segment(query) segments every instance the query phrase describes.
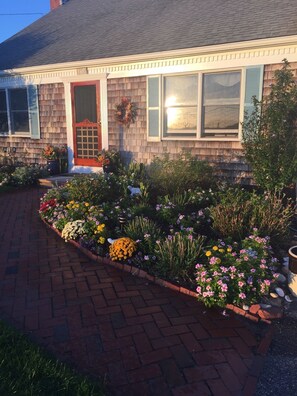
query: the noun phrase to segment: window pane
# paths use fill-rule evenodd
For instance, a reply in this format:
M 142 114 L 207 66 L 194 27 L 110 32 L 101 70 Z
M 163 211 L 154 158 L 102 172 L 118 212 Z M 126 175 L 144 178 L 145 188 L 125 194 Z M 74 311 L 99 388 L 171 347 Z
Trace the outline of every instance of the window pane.
M 17 112 L 11 112 L 12 130 L 14 132 L 28 132 L 30 131 L 29 126 L 29 122 L 28 111 L 19 111 Z
M 204 122 L 204 129 L 220 129 L 237 130 L 239 127 L 239 106 L 233 105 L 235 106 L 204 106 L 204 112 L 203 116 Z
M 148 106 L 151 107 L 159 107 L 159 77 L 155 77 L 157 78 L 149 78 L 148 81 Z
M 96 123 L 97 121 L 96 95 L 96 85 L 88 85 L 86 86 L 74 86 L 75 106 L 76 122 L 79 123 L 87 119 L 91 122 Z
M 232 133 L 237 132 L 239 127 L 240 95 L 241 72 L 227 72 L 225 73 L 215 73 L 205 74 L 203 77 L 203 103 L 202 116 L 203 128 L 205 132 L 215 134 L 216 130 L 228 134 L 228 130 Z
M 149 129 L 148 133 L 150 137 L 158 137 L 159 135 L 159 110 L 156 110 L 152 109 L 154 110 L 149 110 L 148 115 L 149 113 Z
M 165 107 L 178 106 L 182 106 L 197 105 L 198 87 L 198 81 L 197 76 L 188 75 L 186 76 L 181 76 L 165 77 L 164 81 L 165 101 Z
M 0 112 L 0 133 L 8 133 L 8 122 L 7 113 L 5 112 Z
M 10 107 L 12 111 L 15 110 L 19 110 L 28 111 L 28 110 L 27 89 L 21 88 L 23 89 L 12 89 L 9 91 L 10 97 Z
M 230 73 L 210 74 L 205 74 L 203 88 L 204 88 L 203 101 L 204 105 L 207 105 L 215 103 L 218 104 L 239 104 L 240 98 L 240 72 L 228 72 Z
M 173 107 L 166 110 L 166 121 L 165 119 L 166 124 L 165 126 L 166 134 L 174 134 L 186 135 L 191 135 L 191 136 L 196 134 L 197 124 L 197 107 Z
M 0 112 L 6 112 L 7 110 L 6 94 L 5 90 L 0 90 Z

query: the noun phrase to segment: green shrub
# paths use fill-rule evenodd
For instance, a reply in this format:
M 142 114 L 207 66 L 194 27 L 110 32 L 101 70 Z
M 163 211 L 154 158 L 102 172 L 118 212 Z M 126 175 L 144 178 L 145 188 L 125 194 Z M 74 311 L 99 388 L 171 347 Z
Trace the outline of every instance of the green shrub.
M 203 236 L 199 236 L 195 239 L 191 234 L 187 235 L 183 233 L 177 233 L 172 236 L 170 235 L 164 240 L 157 243 L 155 251 L 156 259 L 156 269 L 158 272 L 159 276 L 178 281 L 180 280 L 187 283 L 192 282 L 195 277 L 194 275 L 195 271 L 195 266 L 202 250 L 202 246 L 205 239 Z
M 229 237 L 235 240 L 239 241 L 251 233 L 254 228 L 258 228 L 261 235 L 269 235 L 274 243 L 280 243 L 284 241 L 287 235 L 290 222 L 294 214 L 294 206 L 288 202 L 284 206 L 282 198 L 279 194 L 273 193 L 269 193 L 262 195 L 258 195 L 254 192 L 248 192 L 242 189 L 235 189 L 229 188 L 219 194 L 220 201 L 217 205 L 210 207 L 210 215 L 213 222 L 212 227 L 218 235 L 224 238 Z
M 162 159 L 157 156 L 148 168 L 148 174 L 150 182 L 150 186 L 152 191 L 155 196 L 173 195 L 177 193 L 182 193 L 189 189 L 194 189 L 199 186 L 205 188 L 210 187 L 214 182 L 212 167 L 204 161 L 201 161 L 194 157 L 188 154 L 179 154 L 176 159 L 170 160 L 168 156 L 163 157 Z
M 25 186 L 37 184 L 38 180 L 40 177 L 42 173 L 40 169 L 35 167 L 25 166 L 23 167 L 17 167 L 13 173 L 11 175 L 11 184 L 13 184 L 19 186 Z
M 246 116 L 243 126 L 243 146 L 246 158 L 252 167 L 254 177 L 258 185 L 268 190 L 281 190 L 285 187 L 296 181 L 297 175 L 297 133 L 296 129 L 297 113 L 297 87 L 293 73 L 289 69 L 289 64 L 285 59 L 281 70 L 276 70 L 274 76 L 275 82 L 271 87 L 270 94 L 261 102 L 254 98 L 254 110 L 250 116 Z
M 83 201 L 87 200 L 91 204 L 96 205 L 100 204 L 104 202 L 111 202 L 127 194 L 127 185 L 123 179 L 112 174 L 107 175 L 101 174 L 89 174 L 85 175 L 75 176 L 72 180 L 67 183 L 67 187 L 69 194 L 69 199 L 76 201 Z

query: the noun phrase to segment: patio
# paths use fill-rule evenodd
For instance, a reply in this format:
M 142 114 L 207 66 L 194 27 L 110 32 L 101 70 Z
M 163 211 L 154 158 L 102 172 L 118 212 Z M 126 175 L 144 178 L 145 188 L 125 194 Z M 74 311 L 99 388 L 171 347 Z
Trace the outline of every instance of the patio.
M 67 244 L 41 222 L 37 212 L 40 198 L 45 189 L 36 188 L 24 191 L 3 194 L 0 198 L 0 222 L 1 226 L 0 251 L 0 316 L 30 336 L 58 357 L 85 373 L 106 378 L 108 394 L 117 395 L 163 395 L 253 395 L 267 346 L 267 339 L 259 340 L 250 324 L 232 314 L 227 317 L 214 310 L 207 310 L 193 298 L 179 294 L 110 267 L 93 262 L 72 246 Z

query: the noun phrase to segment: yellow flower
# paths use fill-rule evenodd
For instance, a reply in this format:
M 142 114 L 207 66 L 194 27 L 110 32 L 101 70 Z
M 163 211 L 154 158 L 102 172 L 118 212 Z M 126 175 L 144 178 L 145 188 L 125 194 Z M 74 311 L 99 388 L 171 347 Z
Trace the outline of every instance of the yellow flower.
M 232 248 L 227 248 L 227 252 L 230 252 L 228 253 L 232 252 Z
M 219 258 L 217 258 L 216 261 L 217 264 L 220 264 L 221 263 L 221 259 Z
M 87 208 L 90 204 L 86 202 L 85 201 L 85 205 Z
M 97 230 L 98 232 L 102 232 L 105 227 L 105 224 L 101 224 L 97 226 Z
M 213 246 L 212 250 L 213 249 L 215 251 L 217 251 L 219 249 L 218 246 Z
M 208 257 L 210 257 L 212 254 L 212 252 L 210 251 L 208 251 L 204 254 Z
M 221 253 L 224 253 L 226 251 L 223 249 L 219 249 L 220 254 Z
M 98 241 L 100 244 L 104 244 L 105 242 L 105 238 L 104 237 L 100 237 L 98 240 Z

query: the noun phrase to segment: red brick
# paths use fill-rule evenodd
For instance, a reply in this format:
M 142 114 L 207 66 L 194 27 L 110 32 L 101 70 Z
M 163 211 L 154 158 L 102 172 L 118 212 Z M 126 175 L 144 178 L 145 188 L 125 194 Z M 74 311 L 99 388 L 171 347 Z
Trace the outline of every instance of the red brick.
M 231 394 L 227 388 L 225 386 L 221 379 L 210 379 L 206 381 L 211 391 L 211 394 L 214 396 L 231 396 Z
M 133 336 L 133 339 L 137 350 L 139 354 L 147 353 L 148 352 L 152 351 L 152 346 L 146 334 L 145 333 L 141 333 Z
M 173 396 L 206 396 L 211 395 L 211 393 L 205 382 L 199 382 L 195 383 L 189 384 L 179 387 L 173 389 Z
M 226 361 L 226 357 L 224 356 L 223 352 L 219 351 L 200 351 L 193 354 L 194 358 L 196 362 L 199 366 L 201 365 L 203 366 L 210 365 L 218 363 L 221 363 Z
M 226 387 L 232 392 L 239 392 L 242 388 L 242 387 L 237 377 L 231 368 L 229 364 L 225 363 L 219 363 L 221 364 L 216 364 L 215 367 Z
M 182 342 L 188 350 L 190 352 L 196 352 L 202 350 L 202 348 L 198 341 L 197 340 L 193 335 L 192 333 L 186 333 L 184 334 L 180 334 L 179 336 Z
M 158 364 L 153 364 L 151 365 L 142 367 L 128 372 L 128 376 L 131 383 L 138 382 L 154 378 L 159 377 L 162 375 L 160 368 Z
M 211 365 L 207 365 L 203 366 L 198 366 L 190 368 L 185 368 L 183 371 L 186 378 L 189 383 L 215 378 L 218 378 L 218 374 L 215 368 Z
M 140 358 L 143 364 L 148 364 L 158 362 L 165 359 L 170 358 L 172 355 L 169 349 L 167 348 L 162 348 L 164 349 L 159 349 L 155 351 L 147 352 L 144 354 L 140 356 Z
M 173 335 L 178 334 L 188 333 L 189 331 L 188 327 L 185 325 L 177 325 L 179 326 L 174 326 L 163 328 L 161 330 L 162 334 L 165 336 Z

